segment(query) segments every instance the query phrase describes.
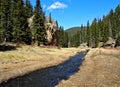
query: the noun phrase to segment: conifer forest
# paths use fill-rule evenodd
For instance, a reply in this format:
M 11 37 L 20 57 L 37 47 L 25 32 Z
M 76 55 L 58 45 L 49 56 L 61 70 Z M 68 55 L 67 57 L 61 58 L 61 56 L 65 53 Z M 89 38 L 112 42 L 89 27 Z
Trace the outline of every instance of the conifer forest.
M 24 0 L 1 0 L 0 3 L 0 43 L 7 42 L 11 42 L 19 44 L 24 44 L 31 45 L 35 43 L 37 43 L 38 47 L 40 44 L 47 45 L 48 45 L 47 37 L 46 31 L 45 24 L 46 19 L 45 12 L 43 12 L 40 0 L 36 0 L 36 3 L 34 7 L 32 5 L 30 1 L 28 0 L 22 1 Z M 77 47 L 81 45 L 79 44 L 85 43 L 90 47 L 99 47 L 101 42 L 103 44 L 100 46 L 104 46 L 105 44 L 109 39 L 110 38 L 114 40 L 115 40 L 115 46 L 120 46 L 120 5 L 118 5 L 115 9 L 111 9 L 109 13 L 107 15 L 103 15 L 103 18 L 98 18 L 100 19 L 94 18 L 92 23 L 89 23 L 89 19 L 86 23 L 86 27 L 85 25 L 81 25 L 80 29 L 73 35 L 69 35 L 69 33 L 67 33 L 63 26 L 59 26 L 57 21 L 60 21 L 58 20 L 56 21 L 57 25 L 57 30 L 58 45 L 62 47 L 68 47 L 68 45 L 72 47 Z M 28 18 L 32 17 L 33 16 L 34 16 L 33 21 L 32 28 L 29 27 Z M 50 13 L 49 17 L 50 17 L 49 21 L 50 23 L 52 19 Z

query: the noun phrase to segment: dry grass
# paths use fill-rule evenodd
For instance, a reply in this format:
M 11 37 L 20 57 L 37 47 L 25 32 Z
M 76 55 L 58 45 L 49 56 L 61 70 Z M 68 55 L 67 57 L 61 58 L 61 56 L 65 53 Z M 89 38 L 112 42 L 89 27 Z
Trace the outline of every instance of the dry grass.
M 53 48 L 42 48 L 38 47 L 22 46 L 21 48 L 17 48 L 17 50 L 2 52 L 0 52 L 0 82 L 5 81 L 11 78 L 14 78 L 18 76 L 21 76 L 27 73 L 40 69 L 48 67 L 57 65 L 67 60 L 72 56 L 76 54 L 77 52 L 84 51 L 76 48 L 63 48 L 59 49 Z M 74 75 L 72 76 L 67 80 L 63 80 L 55 87 L 120 87 L 120 50 L 110 49 L 106 49 L 99 48 L 95 49 L 90 49 L 90 50 L 85 58 L 85 59 L 81 66 L 79 71 Z
M 69 79 L 65 81 L 66 80 L 61 81 L 59 85 L 55 87 L 120 87 L 120 50 L 101 49 L 103 48 L 99 49 L 98 48 L 96 49 L 91 49 L 88 53 L 86 57 L 84 62 L 83 63 L 81 69 L 80 67 L 80 71 L 73 76 L 69 78 Z
M 31 72 L 35 70 L 40 69 L 47 67 L 54 66 L 61 63 L 66 60 L 67 60 L 72 56 L 76 54 L 76 53 L 80 51 L 79 49 L 75 48 L 63 48 L 59 49 L 55 48 L 42 48 L 35 46 L 36 47 L 26 46 L 22 46 L 21 48 L 17 48 L 17 50 L 2 52 L 0 52 L 0 82 L 5 81 L 11 78 L 14 78 L 18 76 L 21 76 L 27 73 Z

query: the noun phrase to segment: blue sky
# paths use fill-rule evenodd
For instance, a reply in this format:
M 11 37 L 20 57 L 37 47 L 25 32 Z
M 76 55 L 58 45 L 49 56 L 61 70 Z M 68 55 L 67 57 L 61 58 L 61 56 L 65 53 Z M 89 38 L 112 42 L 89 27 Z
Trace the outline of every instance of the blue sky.
M 81 26 L 81 24 L 86 25 L 88 19 L 90 22 L 91 23 L 92 22 L 94 18 L 99 18 L 97 19 L 104 17 L 102 16 L 108 14 L 111 9 L 115 9 L 117 6 L 118 5 L 120 4 L 120 0 L 41 0 L 41 4 L 47 16 L 50 12 L 51 14 L 53 19 L 58 21 L 59 25 L 59 26 L 63 26 L 65 30 L 66 29 L 67 29 L 71 27 L 77 26 Z M 33 6 L 34 5 L 35 5 L 36 0 L 30 0 Z

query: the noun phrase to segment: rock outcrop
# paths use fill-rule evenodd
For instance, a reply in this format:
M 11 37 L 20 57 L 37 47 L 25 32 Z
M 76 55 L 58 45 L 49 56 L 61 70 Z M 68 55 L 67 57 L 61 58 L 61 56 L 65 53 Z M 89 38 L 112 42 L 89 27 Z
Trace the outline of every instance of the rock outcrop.
M 88 48 L 87 43 L 84 43 L 80 44 L 79 48 L 82 49 Z
M 109 37 L 107 43 L 106 41 L 105 46 L 110 46 L 114 48 L 116 43 L 115 39 L 114 39 L 111 37 Z
M 58 30 L 58 26 L 56 22 L 53 20 L 52 19 L 50 23 L 50 19 L 51 18 L 47 17 L 45 23 L 45 27 L 47 35 L 47 39 L 49 47 L 50 46 L 58 46 L 58 38 L 57 34 Z M 34 15 L 30 18 L 28 18 L 29 27 L 32 29 L 30 30 L 35 30 L 33 29 L 32 28 Z M 31 32 L 32 32 L 33 31 L 31 31 Z
M 54 20 L 51 20 L 51 24 L 50 21 L 48 20 L 50 20 L 49 16 L 46 20 L 45 25 L 45 27 L 47 35 L 48 45 L 57 46 L 58 46 L 58 38 L 57 34 L 58 30 L 58 26 Z

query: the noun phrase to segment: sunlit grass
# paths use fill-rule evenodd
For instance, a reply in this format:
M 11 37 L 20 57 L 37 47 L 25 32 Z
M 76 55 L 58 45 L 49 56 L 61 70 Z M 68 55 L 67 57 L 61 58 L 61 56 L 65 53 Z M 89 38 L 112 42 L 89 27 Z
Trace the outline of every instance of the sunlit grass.
M 57 56 L 58 57 L 62 55 L 69 55 L 66 53 L 70 53 L 71 55 L 74 54 L 75 54 L 80 50 L 76 48 L 60 48 L 62 49 L 54 48 L 44 48 L 36 46 L 23 46 L 19 47 L 15 50 L 10 51 L 0 52 L 0 61 L 3 60 L 1 61 L 8 60 L 18 60 L 25 59 L 29 59 L 34 58 L 32 59 L 43 57 L 41 56 L 49 58 L 51 56 Z

